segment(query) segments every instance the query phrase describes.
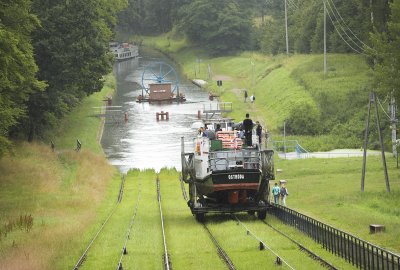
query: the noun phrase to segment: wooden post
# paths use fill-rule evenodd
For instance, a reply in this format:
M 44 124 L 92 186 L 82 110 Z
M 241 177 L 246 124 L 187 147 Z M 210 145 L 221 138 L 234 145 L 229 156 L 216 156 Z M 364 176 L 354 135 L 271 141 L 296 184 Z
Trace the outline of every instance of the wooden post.
M 381 133 L 380 124 L 379 114 L 376 99 L 375 93 L 371 92 L 370 94 L 368 108 L 368 114 L 365 133 L 364 147 L 363 162 L 362 170 L 361 185 L 361 190 L 363 193 L 364 189 L 365 181 L 366 159 L 368 140 L 370 118 L 370 114 L 371 104 L 373 101 L 375 104 L 376 123 L 381 147 L 381 153 L 384 170 L 385 179 L 386 187 L 387 192 L 390 192 L 390 187 L 387 169 L 385 155 L 384 151 L 383 138 Z
M 383 140 L 381 132 L 379 115 L 378 111 L 377 102 L 375 101 L 376 120 L 376 124 L 377 124 L 379 138 L 381 147 L 381 151 L 382 159 L 384 170 L 385 179 L 386 187 L 387 192 L 390 192 L 390 187 L 387 169 L 385 155 L 384 151 L 384 147 Z M 375 93 L 373 93 L 374 97 L 374 101 L 375 99 Z
M 79 152 L 80 150 L 82 145 L 79 139 L 77 139 L 77 146 L 76 151 Z
M 361 187 L 361 191 L 364 192 L 365 175 L 366 165 L 366 159 L 368 140 L 369 132 L 370 118 L 371 102 L 372 102 L 374 97 L 373 93 L 370 93 L 369 98 L 368 109 L 368 113 L 365 132 L 364 146 L 363 161 L 362 168 Z

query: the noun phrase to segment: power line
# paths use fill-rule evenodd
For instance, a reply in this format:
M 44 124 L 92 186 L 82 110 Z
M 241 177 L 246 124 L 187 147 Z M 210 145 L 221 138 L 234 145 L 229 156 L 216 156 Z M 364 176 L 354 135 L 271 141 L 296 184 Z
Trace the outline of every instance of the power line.
M 360 52 L 352 47 L 348 42 L 346 42 L 351 48 L 361 54 L 363 54 L 362 51 L 363 53 L 365 49 L 352 39 L 347 33 L 341 24 L 338 18 L 333 10 L 333 9 L 330 4 L 328 0 L 325 2 L 327 2 L 329 9 L 327 9 L 329 18 L 330 16 L 331 21 L 335 28 L 336 29 L 337 29 L 336 25 L 333 21 L 330 15 L 330 11 L 335 18 L 335 21 L 338 22 L 338 23 L 340 27 L 343 32 L 351 42 L 355 44 L 356 48 L 357 46 L 359 50 L 360 48 L 362 52 Z M 339 35 L 343 36 L 339 33 L 339 31 L 338 30 Z M 342 38 L 343 40 L 345 39 L 343 38 Z
M 391 119 L 391 118 L 387 112 L 385 110 L 382 105 L 382 103 L 381 103 L 379 98 L 377 97 L 378 102 L 382 110 L 388 118 L 390 121 Z
M 299 9 L 298 5 L 293 1 L 295 0 L 288 0 L 288 2 L 292 9 L 297 10 L 295 9 Z
M 365 46 L 369 49 L 374 50 L 370 47 L 357 37 L 357 36 L 346 23 L 345 21 L 338 10 L 333 0 L 329 0 L 331 1 L 336 12 L 340 18 L 343 22 L 346 27 L 355 38 Z
M 330 14 L 328 8 L 327 10 L 327 14 L 334 27 L 338 34 L 341 38 L 351 49 L 359 54 L 365 55 L 367 54 L 363 54 L 365 53 L 359 51 L 351 46 L 342 35 L 336 26 Z M 350 37 L 349 37 L 353 42 L 354 43 L 355 43 Z M 347 33 L 346 35 L 348 36 Z M 325 0 L 324 1 L 325 3 Z M 329 6 L 329 3 L 328 4 Z

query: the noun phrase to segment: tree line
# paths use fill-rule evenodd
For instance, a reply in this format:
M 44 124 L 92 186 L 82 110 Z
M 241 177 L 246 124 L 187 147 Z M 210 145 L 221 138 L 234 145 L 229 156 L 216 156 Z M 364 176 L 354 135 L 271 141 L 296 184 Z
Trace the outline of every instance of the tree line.
M 399 20 L 399 0 L 311 0 L 307 1 L 291 0 L 221 0 L 217 1 L 209 0 L 128 0 L 128 6 L 118 15 L 119 21 L 118 26 L 120 30 L 134 34 L 157 34 L 169 32 L 186 36 L 193 45 L 203 47 L 212 55 L 229 54 L 244 50 L 257 50 L 267 54 L 277 54 L 286 52 L 285 32 L 285 3 L 286 3 L 289 43 L 289 53 L 322 53 L 324 48 L 324 3 L 326 12 L 327 52 L 332 53 L 358 53 L 365 54 L 370 65 L 376 72 L 375 88 L 379 88 L 382 92 L 394 91 L 399 85 L 398 68 L 392 68 L 399 65 L 400 46 L 398 46 L 399 32 L 397 21 Z
M 44 131 L 55 124 L 84 97 L 101 89 L 103 85 L 103 75 L 111 71 L 113 60 L 108 49 L 108 43 L 112 38 L 118 12 L 126 6 L 126 1 L 122 0 L 109 1 L 105 0 L 16 0 L 12 1 L 0 0 L 0 155 L 10 147 L 10 138 L 21 138 L 31 140 L 42 135 Z

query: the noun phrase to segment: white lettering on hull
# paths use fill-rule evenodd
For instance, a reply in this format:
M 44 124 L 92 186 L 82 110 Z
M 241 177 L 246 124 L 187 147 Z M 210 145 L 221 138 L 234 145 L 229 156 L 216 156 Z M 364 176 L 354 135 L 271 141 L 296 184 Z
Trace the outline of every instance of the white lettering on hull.
M 228 175 L 228 179 L 231 180 L 240 180 L 245 179 L 245 178 L 244 174 L 236 174 L 232 175 Z

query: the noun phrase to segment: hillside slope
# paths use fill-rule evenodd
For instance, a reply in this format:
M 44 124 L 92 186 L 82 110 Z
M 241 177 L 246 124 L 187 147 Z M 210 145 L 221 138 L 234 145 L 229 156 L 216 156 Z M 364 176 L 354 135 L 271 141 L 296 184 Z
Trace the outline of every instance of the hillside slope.
M 302 141 L 303 146 L 310 150 L 325 150 L 337 148 L 359 148 L 362 144 L 372 73 L 365 60 L 362 56 L 350 54 L 328 54 L 327 60 L 328 66 L 328 72 L 324 75 L 323 60 L 323 55 L 293 55 L 289 57 L 282 55 L 272 57 L 258 53 L 246 52 L 236 55 L 223 57 L 211 58 L 202 50 L 190 48 L 188 44 L 180 39 L 175 41 L 171 38 L 167 40 L 166 36 L 146 37 L 143 44 L 155 47 L 169 55 L 182 66 L 184 73 L 190 78 L 198 78 L 208 81 L 209 90 L 220 95 L 221 101 L 234 102 L 234 110 L 229 116 L 241 121 L 244 117 L 245 113 L 249 112 L 254 120 L 259 120 L 277 139 L 282 132 L 285 119 L 287 135 L 293 135 L 295 139 Z M 255 104 L 243 103 L 244 88 L 248 91 L 249 95 L 254 94 L 256 98 Z M 224 85 L 219 88 L 216 84 L 216 79 L 222 79 Z M 372 141 L 377 139 L 372 135 Z

